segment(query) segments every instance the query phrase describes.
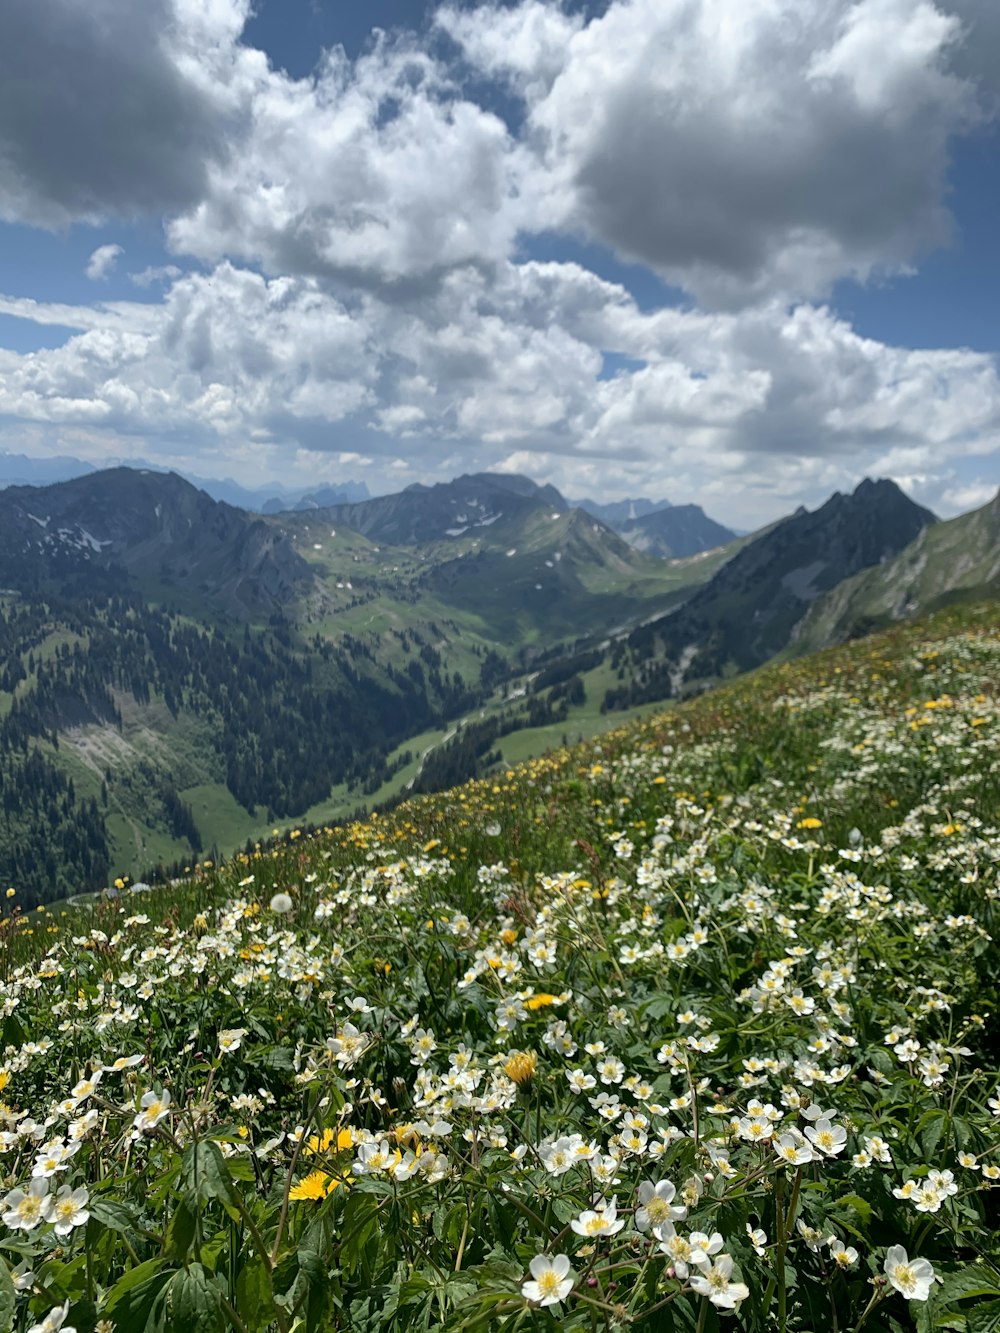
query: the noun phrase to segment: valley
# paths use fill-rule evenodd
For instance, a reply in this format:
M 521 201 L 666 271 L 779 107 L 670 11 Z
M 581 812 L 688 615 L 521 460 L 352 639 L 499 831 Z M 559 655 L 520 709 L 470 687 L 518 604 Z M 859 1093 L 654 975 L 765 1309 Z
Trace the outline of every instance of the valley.
M 297 829 L 328 826 L 419 792 L 442 789 L 594 735 L 768 661 L 843 640 L 946 598 L 987 595 L 998 573 L 996 506 L 944 525 L 884 481 L 737 539 L 690 506 L 633 502 L 600 516 L 525 478 L 485 474 L 350 503 L 261 515 L 219 502 L 172 474 L 116 469 L 57 484 L 0 490 L 0 522 L 8 536 L 0 558 L 0 880 L 17 888 L 27 905 L 128 877 L 169 876 Z M 668 557 L 646 550 L 654 520 L 662 542 L 685 555 Z M 43 843 L 27 835 L 38 825 L 49 831 Z M 732 540 L 708 547 L 719 531 Z

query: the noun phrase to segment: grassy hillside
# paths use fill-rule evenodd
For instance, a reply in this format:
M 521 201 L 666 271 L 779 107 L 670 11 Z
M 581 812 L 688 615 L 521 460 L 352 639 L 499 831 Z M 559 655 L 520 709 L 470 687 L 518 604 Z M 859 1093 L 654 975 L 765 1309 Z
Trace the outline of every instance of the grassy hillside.
M 634 1329 L 759 1333 L 989 1329 L 1000 1314 L 998 1195 L 997 865 L 1000 860 L 1000 621 L 994 606 L 957 609 L 797 664 L 773 666 L 714 694 L 448 793 L 411 800 L 388 816 L 282 842 L 160 890 L 53 915 L 7 916 L 0 939 L 8 1042 L 0 1072 L 7 1120 L 0 1304 L 18 1331 L 60 1311 L 77 1330 L 197 1330 Z

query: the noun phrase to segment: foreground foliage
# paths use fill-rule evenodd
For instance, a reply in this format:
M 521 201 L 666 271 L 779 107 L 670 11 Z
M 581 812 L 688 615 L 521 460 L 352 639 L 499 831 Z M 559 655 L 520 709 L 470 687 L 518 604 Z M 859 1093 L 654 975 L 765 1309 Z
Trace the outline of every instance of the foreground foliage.
M 985 1330 L 1000 1326 L 996 916 L 1000 885 L 1000 636 L 990 610 L 956 613 L 797 666 L 777 668 L 648 723 L 367 823 L 264 850 L 168 890 L 105 902 L 88 914 L 10 919 L 4 933 L 0 1328 L 102 1330 L 544 1329 Z

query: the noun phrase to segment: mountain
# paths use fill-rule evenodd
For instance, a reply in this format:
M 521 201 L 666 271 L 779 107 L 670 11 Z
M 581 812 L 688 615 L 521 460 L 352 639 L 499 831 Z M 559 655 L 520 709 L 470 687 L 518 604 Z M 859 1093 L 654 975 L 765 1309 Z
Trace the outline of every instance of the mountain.
M 118 468 L 47 486 L 0 490 L 0 877 L 43 902 L 77 887 L 104 883 L 112 869 L 135 873 L 190 860 L 201 848 L 230 850 L 263 837 L 275 825 L 348 819 L 362 803 L 489 772 L 500 754 L 559 744 L 570 727 L 597 730 L 601 712 L 653 700 L 755 664 L 783 649 L 810 606 L 843 580 L 883 561 L 883 570 L 935 520 L 888 482 L 867 483 L 810 514 L 803 510 L 750 537 L 682 559 L 665 560 L 636 549 L 595 516 L 568 505 L 558 491 L 522 477 L 485 473 L 354 503 L 263 517 L 215 500 L 175 474 Z M 995 511 L 985 512 L 958 537 L 945 539 L 953 524 L 929 529 L 923 540 L 976 587 L 994 579 Z M 927 596 L 947 595 L 924 574 Z
M 676 595 L 670 584 L 676 573 L 662 562 L 636 551 L 608 527 L 579 508 L 559 510 L 538 504 L 505 514 L 486 529 L 473 526 L 464 541 L 474 541 L 474 546 L 434 565 L 421 584 L 453 609 L 484 618 L 504 643 L 564 636 L 572 641 L 590 634 L 605 635 L 611 628 L 647 613 L 660 597 L 678 598 L 700 579 L 698 570 L 676 578 Z
M 738 534 L 708 517 L 700 506 L 692 504 L 675 506 L 666 500 L 653 501 L 643 497 L 605 503 L 584 499 L 573 502 L 576 506 L 597 518 L 617 533 L 633 548 L 650 555 L 668 559 L 684 558 L 730 543 Z
M 634 549 L 664 558 L 682 558 L 725 545 L 733 540 L 737 534 L 708 517 L 699 505 L 689 504 L 660 509 L 631 519 L 617 527 L 617 531 Z
M 951 520 L 922 528 L 913 542 L 892 559 L 849 578 L 813 602 L 792 633 L 790 646 L 797 655 L 865 635 L 890 623 L 933 611 L 952 601 L 996 595 L 1000 592 L 1000 492 L 983 508 Z
M 623 526 L 636 519 L 671 507 L 669 500 L 653 501 L 647 498 L 628 498 L 620 501 L 600 502 L 584 498 L 570 502 L 575 506 L 596 517 L 616 531 L 620 531 Z
M 502 529 L 527 512 L 545 508 L 558 513 L 568 509 L 567 502 L 553 486 L 540 486 L 524 477 L 502 474 L 480 473 L 429 486 L 417 483 L 400 492 L 348 505 L 337 505 L 323 511 L 333 524 L 340 523 L 376 542 L 405 546 L 458 538 L 474 530 L 485 530 L 499 523 Z
M 812 602 L 846 578 L 894 557 L 936 520 L 934 515 L 907 498 L 893 481 L 865 479 L 851 495 L 835 494 L 814 513 L 802 509 L 747 541 L 680 609 L 634 631 L 626 642 L 633 674 L 629 687 L 616 692 L 617 704 L 667 696 L 688 680 L 710 678 L 756 667 L 783 649 Z
M 123 571 L 151 593 L 242 619 L 276 611 L 303 592 L 311 580 L 309 567 L 282 532 L 260 518 L 213 499 L 177 475 L 118 468 L 43 487 L 10 487 L 0 492 L 0 527 L 6 538 L 0 550 L 0 585 L 24 591 L 93 568 Z
M 96 471 L 91 464 L 69 456 L 59 456 L 34 459 L 24 455 L 0 451 L 0 488 L 16 485 L 46 485 L 84 475 Z
M 333 504 L 357 502 L 369 498 L 368 487 L 362 482 L 347 481 L 316 488 L 288 488 L 272 483 L 258 488 L 248 488 L 230 478 L 207 478 L 191 473 L 176 473 L 214 499 L 253 512 L 276 513 L 301 507 L 312 508 Z M 0 450 L 0 487 L 48 485 L 95 473 L 99 469 L 89 462 L 70 456 L 35 458 Z M 134 471 L 166 473 L 174 470 L 145 460 L 132 460 L 123 465 Z M 101 470 L 110 472 L 112 466 Z
M 271 495 L 266 500 L 260 501 L 253 506 L 267 515 L 291 511 L 301 512 L 341 505 L 352 504 L 370 498 L 367 485 L 349 481 L 341 484 L 329 485 L 302 492 L 293 492 L 278 496 Z M 264 491 L 254 492 L 255 498 L 264 495 Z
M 262 517 L 213 499 L 176 474 L 117 467 L 46 487 L 12 487 L 0 492 L 0 834 L 0 880 L 18 885 L 25 906 L 105 883 L 113 870 L 142 874 L 155 865 L 183 864 L 214 844 L 228 851 L 265 836 L 277 821 L 346 819 L 376 792 L 390 796 L 408 781 L 433 785 L 443 772 L 473 774 L 492 752 L 489 739 L 531 726 L 556 726 L 587 701 L 575 669 L 556 668 L 537 688 L 513 683 L 527 672 L 678 600 L 713 571 L 711 561 L 689 567 L 636 553 L 599 521 L 567 506 L 557 491 L 518 477 L 483 475 L 347 506 Z M 425 738 L 417 760 L 409 744 L 469 719 L 476 741 L 439 764 L 425 759 L 435 744 Z M 376 541 L 340 522 L 340 513 L 367 523 Z M 398 546 L 382 539 L 391 527 L 403 538 Z

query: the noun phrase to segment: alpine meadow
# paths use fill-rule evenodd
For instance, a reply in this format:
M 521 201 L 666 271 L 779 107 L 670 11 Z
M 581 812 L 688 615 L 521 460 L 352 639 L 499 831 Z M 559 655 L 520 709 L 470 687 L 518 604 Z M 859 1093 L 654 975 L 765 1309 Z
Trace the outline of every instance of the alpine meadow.
M 157 892 L 6 919 L 3 940 L 5 1165 L 3 1307 L 83 1328 L 207 1330 L 617 1328 L 704 1330 L 736 1326 L 748 1330 L 986 1328 L 1000 1312 L 997 986 L 1000 636 L 994 605 L 971 605 L 793 665 L 774 666 L 659 716 L 370 820 L 285 839 Z
M 0 1333 L 1000 1333 L 1000 0 L 0 0 Z

